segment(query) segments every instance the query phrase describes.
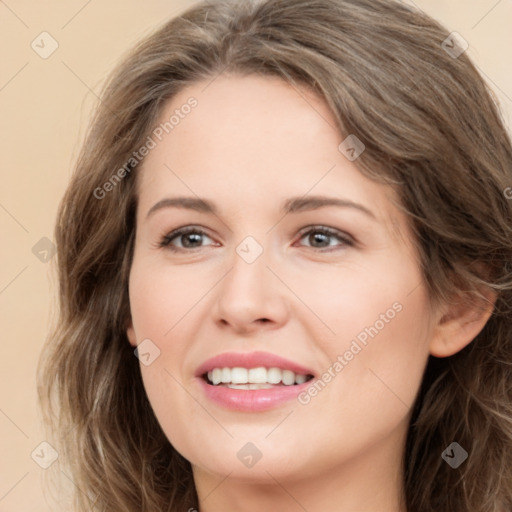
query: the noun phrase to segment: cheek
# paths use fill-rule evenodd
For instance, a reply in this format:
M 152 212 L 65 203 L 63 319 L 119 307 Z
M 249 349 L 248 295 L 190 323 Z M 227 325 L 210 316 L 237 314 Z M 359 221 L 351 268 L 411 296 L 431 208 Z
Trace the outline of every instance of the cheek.
M 367 302 L 367 307 L 361 310 L 354 308 L 351 316 L 346 316 L 347 324 L 351 327 L 346 336 L 341 337 L 331 353 L 333 361 L 341 359 L 342 366 L 337 381 L 334 401 L 341 404 L 347 404 L 347 409 L 343 414 L 352 414 L 356 424 L 366 422 L 370 419 L 384 428 L 392 426 L 406 417 L 414 403 L 428 357 L 430 330 L 426 309 L 427 305 L 426 296 L 418 289 L 408 296 L 388 292 Z M 344 327 L 339 323 L 340 331 Z
M 187 445 L 187 434 L 189 425 L 184 424 L 184 418 L 195 418 L 201 415 L 201 409 L 185 390 L 188 384 L 184 365 L 190 345 L 189 341 L 194 338 L 193 326 L 198 324 L 194 321 L 190 325 L 196 311 L 193 307 L 207 290 L 207 284 L 201 285 L 201 280 L 197 281 L 197 286 L 190 286 L 190 282 L 196 282 L 194 276 L 179 269 L 170 269 L 156 268 L 144 263 L 140 264 L 135 259 L 130 276 L 129 289 L 132 320 L 137 344 L 149 339 L 153 344 L 151 363 L 146 365 L 141 361 L 140 368 L 145 390 L 155 415 L 166 434 L 176 447 Z
M 419 288 L 409 295 L 399 293 L 399 288 L 391 290 L 385 288 L 379 291 L 375 289 L 373 295 L 360 296 L 366 300 L 356 305 L 353 301 L 343 301 L 344 308 L 337 321 L 334 314 L 330 320 L 337 334 L 336 338 L 323 345 L 329 361 L 319 379 L 317 390 L 312 387 L 302 397 L 302 406 L 294 418 L 299 418 L 304 432 L 314 432 L 328 450 L 321 452 L 326 459 L 356 456 L 357 452 L 390 436 L 392 432 L 405 431 L 410 413 L 420 385 L 428 354 L 429 325 L 425 315 L 426 297 Z M 286 442 L 286 433 L 283 428 L 281 441 Z M 349 444 L 340 444 L 340 439 L 350 440 Z
M 143 338 L 166 340 L 170 338 L 176 325 L 183 320 L 191 308 L 205 292 L 207 285 L 194 275 L 179 268 L 166 268 L 159 265 L 153 265 L 149 262 L 145 264 L 135 261 L 131 271 L 129 285 L 131 314 L 138 341 Z
M 314 268 L 305 268 L 297 280 L 297 270 L 292 268 L 282 272 L 283 280 L 293 284 L 293 289 L 300 301 L 292 297 L 291 301 L 297 304 L 296 311 L 302 313 L 298 317 L 301 325 L 311 330 L 311 339 L 323 344 L 326 349 L 332 348 L 334 353 L 349 346 L 351 341 L 358 336 L 363 342 L 377 336 L 376 329 L 380 339 L 387 337 L 382 334 L 386 330 L 391 337 L 389 326 L 393 325 L 395 343 L 397 347 L 406 336 L 411 337 L 415 331 L 424 332 L 422 323 L 426 316 L 427 299 L 423 291 L 421 273 L 412 260 L 397 252 L 386 258 L 378 254 L 366 260 L 364 265 L 356 263 L 355 258 L 340 265 L 319 265 Z
M 404 416 L 412 405 L 419 387 L 428 355 L 431 332 L 428 297 L 419 270 L 412 259 L 408 261 L 402 254 L 388 260 L 364 268 L 354 265 L 324 274 L 318 273 L 302 280 L 297 295 L 307 297 L 307 305 L 322 321 L 303 323 L 325 355 L 323 375 L 327 391 L 320 390 L 317 397 L 312 397 L 318 406 L 317 413 L 325 415 L 330 410 L 333 417 L 360 414 L 360 421 L 365 422 L 369 418 L 384 422 L 392 422 Z M 341 404 L 340 410 L 328 406 L 332 403 Z M 382 406 L 387 407 L 387 412 L 382 412 Z

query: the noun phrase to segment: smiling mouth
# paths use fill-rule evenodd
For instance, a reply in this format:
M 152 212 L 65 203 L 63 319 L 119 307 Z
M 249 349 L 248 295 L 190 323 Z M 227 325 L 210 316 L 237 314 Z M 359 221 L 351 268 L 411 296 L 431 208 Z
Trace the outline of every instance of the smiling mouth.
M 225 367 L 223 368 L 216 368 L 202 375 L 202 378 L 209 384 L 213 386 L 247 390 L 269 389 L 277 387 L 300 385 L 314 378 L 312 374 L 302 374 L 276 367 L 267 368 L 263 367 L 248 368 L 236 367 L 231 368 Z

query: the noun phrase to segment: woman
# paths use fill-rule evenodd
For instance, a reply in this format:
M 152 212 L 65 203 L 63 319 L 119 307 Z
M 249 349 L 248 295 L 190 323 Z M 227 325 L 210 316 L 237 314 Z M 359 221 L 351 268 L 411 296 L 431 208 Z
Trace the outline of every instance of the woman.
M 512 204 L 507 193 L 512 182 L 512 146 L 490 91 L 464 53 L 464 45 L 432 19 L 398 2 L 379 0 L 266 0 L 258 2 L 204 2 L 169 22 L 135 48 L 110 78 L 58 215 L 57 234 L 61 316 L 42 359 L 40 386 L 41 401 L 61 438 L 60 452 L 76 488 L 77 510 L 190 511 L 262 510 L 469 511 L 506 511 L 512 507 L 512 400 L 509 373 L 512 362 Z

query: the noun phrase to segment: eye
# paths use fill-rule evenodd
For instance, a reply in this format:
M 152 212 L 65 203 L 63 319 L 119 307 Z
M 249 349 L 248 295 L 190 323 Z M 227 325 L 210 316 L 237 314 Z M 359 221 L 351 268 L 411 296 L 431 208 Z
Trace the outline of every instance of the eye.
M 160 247 L 165 247 L 173 251 L 199 248 L 203 247 L 201 244 L 203 237 L 211 239 L 205 232 L 200 229 L 191 226 L 178 229 L 164 236 L 161 240 L 159 244 Z M 176 241 L 180 243 L 177 245 L 172 242 Z
M 350 236 L 336 230 L 331 229 L 324 226 L 314 226 L 316 227 L 311 227 L 306 231 L 301 233 L 300 241 L 305 238 L 311 244 L 306 246 L 320 249 L 328 247 L 339 246 L 354 246 L 354 241 Z M 342 243 L 330 243 L 338 241 Z
M 204 247 L 202 243 L 205 237 L 212 240 L 204 231 L 196 227 L 188 226 L 176 230 L 162 237 L 158 246 L 167 248 L 173 251 L 181 251 L 189 249 L 196 249 Z M 353 246 L 356 242 L 348 235 L 333 229 L 322 226 L 314 226 L 302 231 L 300 240 L 305 238 L 309 243 L 308 247 L 319 249 L 338 246 Z

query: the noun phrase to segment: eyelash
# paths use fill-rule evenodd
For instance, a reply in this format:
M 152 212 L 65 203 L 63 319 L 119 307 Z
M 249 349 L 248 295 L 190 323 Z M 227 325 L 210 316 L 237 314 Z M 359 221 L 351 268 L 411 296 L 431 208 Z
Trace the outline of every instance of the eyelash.
M 204 247 L 187 248 L 175 247 L 170 244 L 176 238 L 192 233 L 202 235 L 211 238 L 206 232 L 198 228 L 192 227 L 188 227 L 180 228 L 162 237 L 157 247 L 169 249 L 174 252 L 189 252 L 196 249 L 200 249 Z M 313 233 L 320 233 L 324 235 L 336 238 L 346 246 L 351 247 L 355 245 L 355 241 L 351 237 L 333 229 L 322 226 L 311 226 L 305 231 L 301 231 L 299 240 Z M 333 249 L 326 251 L 323 249 L 329 249 L 330 246 L 319 248 L 308 246 L 321 252 L 329 252 Z

